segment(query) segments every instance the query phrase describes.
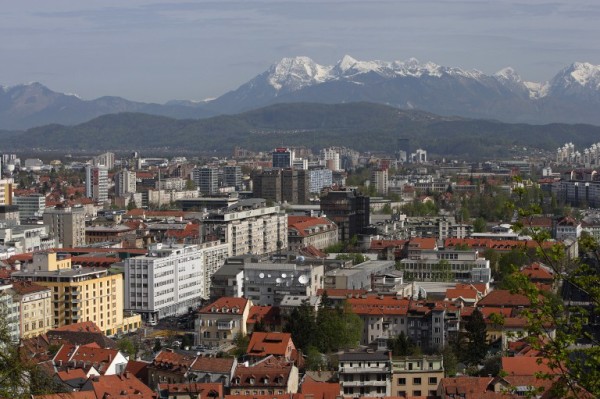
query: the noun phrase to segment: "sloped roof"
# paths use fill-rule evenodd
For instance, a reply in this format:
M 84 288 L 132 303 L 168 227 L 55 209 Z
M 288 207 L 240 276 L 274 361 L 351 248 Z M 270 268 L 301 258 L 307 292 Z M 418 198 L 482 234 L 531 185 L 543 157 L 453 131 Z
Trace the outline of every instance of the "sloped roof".
M 478 306 L 514 307 L 524 306 L 525 307 L 530 305 L 529 299 L 523 295 L 519 294 L 514 294 L 507 290 L 494 290 L 489 293 L 483 298 L 478 302 Z
M 190 368 L 191 370 L 198 371 L 213 373 L 225 373 L 229 374 L 234 366 L 234 358 L 224 358 L 202 357 L 198 356 Z
M 231 312 L 232 309 L 237 308 L 240 315 L 243 311 L 248 303 L 248 299 L 244 298 L 232 297 L 221 297 L 212 303 L 206 306 L 199 311 L 199 313 L 222 313 L 225 309 L 232 314 L 236 314 Z
M 254 332 L 251 337 L 246 353 L 250 356 L 264 357 L 269 355 L 284 356 L 287 354 L 287 349 L 291 342 L 293 346 L 292 338 L 290 333 L 274 332 Z

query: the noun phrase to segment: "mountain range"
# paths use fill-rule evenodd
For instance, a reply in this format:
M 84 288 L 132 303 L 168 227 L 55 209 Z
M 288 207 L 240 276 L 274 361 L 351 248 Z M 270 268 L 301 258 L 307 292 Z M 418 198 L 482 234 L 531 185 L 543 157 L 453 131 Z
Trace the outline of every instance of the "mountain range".
M 177 119 L 138 113 L 121 113 L 102 116 L 76 126 L 48 125 L 19 132 L 0 132 L 0 139 L 4 150 L 29 151 L 34 153 L 51 150 L 65 152 L 112 150 L 118 152 L 136 150 L 147 154 L 152 153 L 221 155 L 230 154 L 235 146 L 256 150 L 268 150 L 282 144 L 315 148 L 330 146 L 348 146 L 363 151 L 394 152 L 398 138 L 410 138 L 410 148 L 424 148 L 431 154 L 477 159 L 498 158 L 517 154 L 532 153 L 531 148 L 553 151 L 567 141 L 579 146 L 588 146 L 598 141 L 600 126 L 561 124 L 537 125 L 504 123 L 496 121 L 439 116 L 417 110 L 400 110 L 394 107 L 370 103 L 324 104 L 312 103 L 281 103 L 235 115 L 224 115 L 201 119 Z
M 415 59 L 404 61 L 360 61 L 345 55 L 337 64 L 329 66 L 320 65 L 308 57 L 285 58 L 238 88 L 211 101 L 197 102 L 182 100 L 158 104 L 135 102 L 118 97 L 103 97 L 92 100 L 84 100 L 72 94 L 57 93 L 38 83 L 25 84 L 10 87 L 0 86 L 0 129 L 14 130 L 54 123 L 70 125 L 81 123 L 102 115 L 123 112 L 138 112 L 177 118 L 203 118 L 223 114 L 234 114 L 278 103 L 309 102 L 332 104 L 355 102 L 369 102 L 389 105 L 397 108 L 422 110 L 440 115 L 474 118 L 495 119 L 506 122 L 521 122 L 539 124 L 558 122 L 600 124 L 600 66 L 577 62 L 561 70 L 550 81 L 541 83 L 524 81 L 511 67 L 488 76 L 480 71 L 441 66 L 430 62 L 422 63 Z

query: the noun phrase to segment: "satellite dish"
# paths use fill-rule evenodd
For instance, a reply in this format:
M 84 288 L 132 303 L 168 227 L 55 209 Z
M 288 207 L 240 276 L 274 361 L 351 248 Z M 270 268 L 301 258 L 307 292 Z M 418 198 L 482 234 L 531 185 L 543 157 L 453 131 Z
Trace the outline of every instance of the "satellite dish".
M 271 278 L 271 275 L 269 274 L 268 273 L 267 277 Z
M 298 256 L 297 258 L 298 262 L 302 262 L 301 263 L 305 261 L 305 257 L 303 256 Z
M 264 273 L 259 273 L 259 278 L 261 278 L 261 279 L 265 277 Z
M 287 277 L 286 273 L 282 273 L 281 276 L 282 278 L 286 278 Z
M 282 279 L 278 277 L 277 279 L 276 277 L 276 283 L 278 283 L 278 284 L 282 282 Z
M 299 283 L 303 284 L 307 284 L 309 280 L 308 276 L 304 275 L 300 275 L 298 279 Z

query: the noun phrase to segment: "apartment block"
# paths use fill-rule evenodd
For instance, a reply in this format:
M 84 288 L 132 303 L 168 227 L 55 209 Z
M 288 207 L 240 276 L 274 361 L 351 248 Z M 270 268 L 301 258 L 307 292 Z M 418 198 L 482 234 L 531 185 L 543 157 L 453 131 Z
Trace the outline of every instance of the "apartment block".
M 443 358 L 440 356 L 410 356 L 406 357 L 392 357 L 392 378 L 391 395 L 399 397 L 428 397 L 437 395 L 438 386 L 444 376 Z
M 391 396 L 391 360 L 388 354 L 381 352 L 346 352 L 339 355 L 339 360 L 338 369 L 340 385 L 340 395 L 356 397 L 384 397 Z
M 13 281 L 12 288 L 15 293 L 12 300 L 19 305 L 20 315 L 20 338 L 25 339 L 35 337 L 45 333 L 52 328 L 53 324 L 52 301 L 52 290 L 48 287 L 43 286 L 27 281 Z
M 165 317 L 185 313 L 191 308 L 197 306 L 203 298 L 208 297 L 208 293 L 205 293 L 204 272 L 202 266 L 202 257 L 197 245 L 164 245 L 159 243 L 151 246 L 147 255 L 129 258 L 125 261 L 125 309 L 142 315 L 142 319 L 152 324 Z
M 63 247 L 73 248 L 85 246 L 85 211 L 83 207 L 68 207 L 61 205 L 51 208 L 46 208 L 43 215 L 43 219 L 44 225 L 48 225 L 50 234 L 56 238 Z

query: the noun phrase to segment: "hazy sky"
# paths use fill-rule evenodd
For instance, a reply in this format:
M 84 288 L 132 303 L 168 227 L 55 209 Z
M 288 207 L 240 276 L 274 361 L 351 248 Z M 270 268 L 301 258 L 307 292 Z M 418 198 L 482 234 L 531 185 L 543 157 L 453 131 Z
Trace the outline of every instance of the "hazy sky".
M 86 100 L 110 94 L 133 100 L 163 102 L 172 99 L 201 99 L 218 96 L 241 85 L 283 57 L 301 55 L 310 57 L 320 64 L 333 64 L 346 53 L 360 60 L 405 60 L 411 57 L 440 64 L 493 73 L 506 66 L 512 66 L 527 80 L 544 81 L 575 60 L 600 64 L 600 0 L 515 1 L 501 0 L 431 1 L 423 0 L 357 1 L 339 0 L 321 1 L 299 0 L 232 1 L 224 0 L 207 1 L 85 0 L 3 0 L 0 4 L 0 86 L 39 81 L 55 91 L 76 93 Z

